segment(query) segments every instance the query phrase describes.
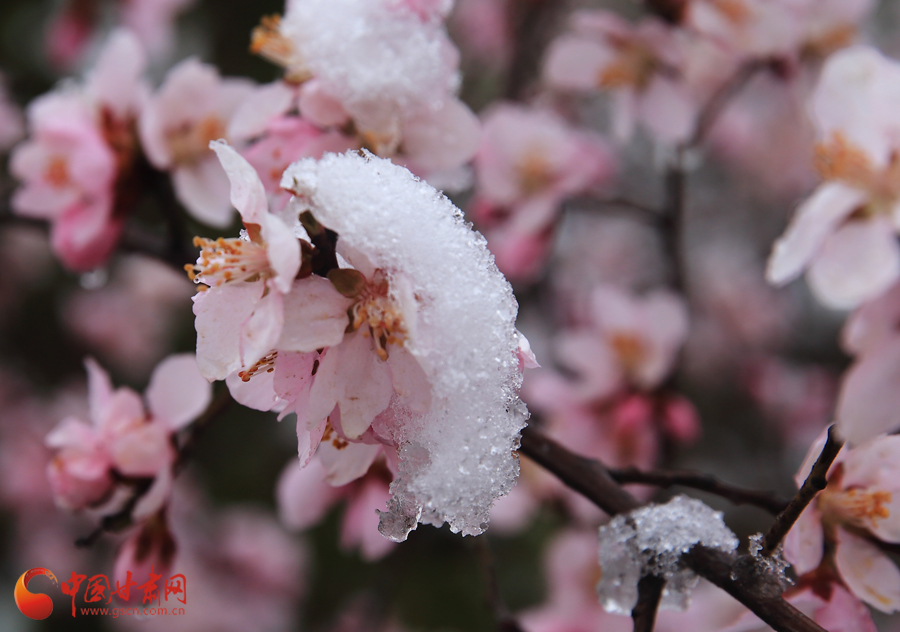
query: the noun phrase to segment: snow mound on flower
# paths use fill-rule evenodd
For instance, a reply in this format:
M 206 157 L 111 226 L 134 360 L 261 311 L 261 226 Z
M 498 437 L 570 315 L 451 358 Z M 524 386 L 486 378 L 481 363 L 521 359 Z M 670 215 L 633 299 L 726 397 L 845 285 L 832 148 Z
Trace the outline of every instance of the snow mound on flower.
M 288 4 L 280 31 L 293 42 L 308 69 L 357 121 L 380 117 L 406 115 L 423 106 L 439 107 L 459 85 L 458 54 L 439 19 L 425 20 L 413 10 L 394 0 L 294 0 Z M 373 104 L 391 104 L 400 111 L 383 112 Z M 371 128 L 382 127 L 376 123 Z
M 642 576 L 653 575 L 666 578 L 666 583 L 660 608 L 686 610 L 690 603 L 690 592 L 697 583 L 698 577 L 681 563 L 681 556 L 698 544 L 728 552 L 735 550 L 739 544 L 736 536 L 724 523 L 722 513 L 715 511 L 700 501 L 683 496 L 677 496 L 664 505 L 651 505 L 617 516 L 599 530 L 599 557 L 602 573 L 597 589 L 601 604 L 609 612 L 629 616 L 638 600 L 638 583 Z
M 318 221 L 338 233 L 338 252 L 350 259 L 364 254 L 372 265 L 389 273 L 394 288 L 409 286 L 419 312 L 407 344 L 432 383 L 432 406 L 426 414 L 411 414 L 407 409 L 392 438 L 399 447 L 399 472 L 391 486 L 392 498 L 387 512 L 381 512 L 380 530 L 386 537 L 399 542 L 420 522 L 438 526 L 447 521 L 453 531 L 473 536 L 486 529 L 493 500 L 509 492 L 520 470 L 514 451 L 529 413 L 517 394 L 521 381 L 517 358 L 518 338 L 514 324 L 518 307 L 510 286 L 496 267 L 483 237 L 464 222 L 462 214 L 447 198 L 400 166 L 372 155 L 351 152 L 341 155 L 329 154 L 320 161 L 306 159 L 293 164 L 285 173 L 282 186 L 304 194 L 296 203 L 310 208 Z

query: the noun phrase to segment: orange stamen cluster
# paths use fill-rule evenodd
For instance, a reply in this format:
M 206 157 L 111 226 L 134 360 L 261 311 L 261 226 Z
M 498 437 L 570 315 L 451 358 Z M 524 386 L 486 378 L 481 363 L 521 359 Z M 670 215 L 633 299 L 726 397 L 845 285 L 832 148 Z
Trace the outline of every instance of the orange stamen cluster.
M 892 208 L 894 202 L 900 195 L 900 156 L 893 154 L 887 166 L 877 170 L 864 151 L 850 142 L 843 133 L 835 132 L 829 141 L 817 145 L 815 149 L 814 164 L 823 179 L 842 182 L 850 186 L 868 191 L 872 197 L 874 204 Z
M 281 15 L 264 16 L 261 20 L 260 25 L 254 28 L 251 37 L 250 52 L 260 56 L 277 65 L 291 72 L 286 79 L 291 82 L 300 83 L 310 78 L 311 74 L 302 67 L 298 53 L 292 41 L 281 33 Z
M 219 238 L 215 240 L 199 237 L 195 237 L 193 242 L 194 246 L 202 248 L 197 263 L 184 265 L 190 279 L 196 283 L 203 283 L 211 287 L 218 287 L 226 283 L 242 281 L 255 281 L 269 274 L 270 269 L 265 247 L 251 240 L 238 238 Z
M 866 528 L 878 519 L 887 519 L 890 515 L 890 511 L 886 506 L 892 501 L 892 493 L 885 491 L 867 491 L 855 488 L 847 490 L 835 490 L 827 489 L 821 493 L 818 502 L 818 506 L 823 515 L 835 521 Z
M 371 335 L 375 343 L 377 355 L 383 360 L 387 360 L 388 353 L 386 348 L 388 344 L 404 345 L 406 331 L 402 315 L 398 307 L 389 294 L 389 285 L 386 277 L 381 270 L 377 270 L 357 301 L 350 309 L 351 327 L 354 331 L 366 325 L 362 335 Z
M 260 373 L 273 373 L 275 366 L 275 362 L 277 358 L 277 351 L 272 351 L 261 359 L 251 367 L 238 373 L 238 377 L 244 382 L 249 382 L 252 377 Z
M 48 162 L 44 171 L 44 179 L 47 183 L 56 188 L 61 188 L 66 186 L 70 183 L 70 179 L 68 163 L 65 157 L 59 156 L 52 156 Z
M 746 24 L 752 16 L 751 10 L 743 0 L 713 0 L 713 5 L 728 21 L 737 26 L 742 26 Z
M 536 149 L 526 152 L 521 160 L 517 163 L 517 170 L 520 186 L 525 195 L 531 195 L 541 191 L 548 187 L 553 181 L 555 177 L 551 167 L 544 156 L 544 152 Z
M 610 336 L 608 341 L 620 362 L 627 372 L 631 372 L 635 371 L 645 358 L 646 352 L 645 346 L 642 340 L 630 332 L 615 332 Z
M 629 87 L 641 89 L 647 86 L 658 66 L 658 61 L 653 51 L 643 44 L 635 41 L 628 41 L 618 44 L 618 52 L 614 60 L 600 71 L 597 77 L 598 88 L 611 89 Z

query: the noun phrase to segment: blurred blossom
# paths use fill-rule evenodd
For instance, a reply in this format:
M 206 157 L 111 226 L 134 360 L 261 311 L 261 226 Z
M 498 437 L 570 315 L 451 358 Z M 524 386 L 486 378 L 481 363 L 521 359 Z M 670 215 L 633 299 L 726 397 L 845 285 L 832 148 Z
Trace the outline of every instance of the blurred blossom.
M 583 92 L 608 89 L 613 95 L 613 134 L 621 141 L 629 141 L 636 123 L 644 124 L 661 142 L 672 143 L 684 140 L 693 132 L 694 119 L 699 107 L 695 97 L 684 83 L 678 80 L 678 68 L 683 62 L 683 50 L 677 34 L 667 25 L 653 18 L 646 18 L 634 26 L 615 14 L 607 11 L 580 11 L 573 14 L 572 31 L 553 42 L 547 54 L 544 69 L 545 80 L 553 89 Z
M 111 34 L 94 68 L 80 84 L 66 83 L 31 103 L 28 108 L 29 139 L 15 148 L 11 156 L 10 172 L 23 183 L 12 198 L 11 206 L 18 215 L 52 221 L 51 240 L 54 251 L 66 266 L 77 271 L 86 271 L 103 264 L 114 250 L 130 207 L 137 150 L 134 126 L 143 106 L 148 88 L 143 78 L 144 54 L 138 42 L 130 32 L 119 29 Z
M 164 263 L 144 257 L 132 256 L 122 259 L 116 268 L 111 283 L 94 290 L 77 290 L 65 299 L 61 309 L 61 317 L 68 330 L 106 363 L 133 380 L 145 379 L 154 365 L 162 359 L 171 347 L 179 325 L 184 324 L 178 314 L 188 315 L 186 300 L 192 295 L 190 281 Z
M 473 112 L 454 95 L 459 85 L 458 69 L 459 53 L 448 37 L 442 21 L 452 2 L 398 2 L 394 0 L 301 0 L 287 3 L 285 15 L 266 18 L 254 32 L 251 49 L 286 69 L 286 81 L 301 84 L 297 94 L 301 116 L 320 127 L 345 126 L 350 123 L 364 146 L 380 156 L 391 157 L 422 176 L 454 170 L 471 159 L 478 145 L 478 121 Z
M 487 64 L 493 67 L 503 67 L 507 64 L 511 54 L 513 37 L 508 20 L 510 4 L 508 0 L 458 0 L 449 20 L 449 27 L 455 41 L 460 42 L 463 55 L 470 56 L 478 65 Z
M 175 632 L 244 632 L 251 629 L 263 632 L 287 632 L 297 629 L 296 605 L 304 590 L 307 559 L 305 548 L 283 531 L 271 515 L 257 508 L 237 506 L 223 511 L 213 511 L 192 491 L 175 493 L 169 513 L 169 535 L 177 545 L 177 551 L 165 577 L 179 573 L 185 575 L 188 595 L 184 616 L 139 618 L 127 616 L 116 618 L 113 623 L 118 629 Z M 134 540 L 140 533 L 127 538 L 119 552 L 121 569 L 139 569 L 133 562 Z M 147 579 L 136 572 L 140 582 Z M 149 559 L 143 562 L 149 570 Z M 131 557 L 131 565 L 125 563 Z
M 876 545 L 879 540 L 890 543 L 900 542 L 900 486 L 897 469 L 900 458 L 900 436 L 882 436 L 862 446 L 842 449 L 828 473 L 828 485 L 802 513 L 785 540 L 785 557 L 801 577 L 823 567 L 826 575 L 832 569 L 851 593 L 877 610 L 889 613 L 900 609 L 900 572 L 887 554 Z M 824 433 L 812 446 L 795 479 L 799 488 L 807 477 L 825 442 Z
M 171 172 L 176 195 L 193 217 L 205 224 L 221 228 L 231 224 L 233 214 L 228 195 L 228 180 L 217 159 L 208 147 L 211 141 L 225 138 L 230 120 L 243 100 L 251 95 L 254 83 L 244 78 L 222 78 L 215 67 L 191 58 L 180 63 L 170 70 L 164 82 L 149 100 L 140 121 L 141 142 L 149 160 L 157 168 Z
M 171 486 L 171 470 L 175 457 L 170 435 L 187 425 L 204 411 L 211 397 L 211 388 L 199 375 L 192 355 L 171 356 L 158 365 L 152 376 L 146 392 L 146 407 L 140 396 L 125 386 L 114 391 L 108 374 L 92 359 L 86 360 L 89 382 L 90 423 L 66 416 L 46 437 L 45 444 L 56 452 L 47 469 L 54 496 L 59 507 L 71 510 L 98 508 L 101 514 L 114 513 L 121 509 L 122 495 L 117 493 L 118 480 L 125 478 L 151 480 L 152 484 L 134 507 L 132 514 L 137 520 L 151 515 L 165 503 Z
M 654 290 L 640 297 L 611 285 L 597 287 L 592 294 L 590 326 L 563 333 L 556 344 L 559 362 L 578 376 L 573 387 L 582 399 L 603 399 L 626 387 L 650 391 L 660 386 L 671 370 L 678 353 L 688 334 L 688 313 L 682 298 L 667 290 Z
M 835 308 L 852 308 L 883 293 L 900 277 L 900 250 L 896 238 L 898 185 L 896 136 L 900 122 L 893 106 L 900 86 L 900 65 L 871 48 L 858 46 L 834 54 L 826 64 L 811 100 L 811 110 L 820 142 L 816 150 L 816 166 L 826 181 L 799 207 L 785 234 L 775 243 L 766 276 L 771 283 L 783 285 L 806 271 L 811 290 L 825 305 Z
M 794 365 L 775 357 L 763 357 L 748 366 L 745 376 L 745 383 L 750 393 L 779 434 L 789 446 L 803 450 L 816 438 L 830 421 L 835 402 L 836 376 L 823 367 Z
M 493 105 L 484 117 L 482 138 L 475 163 L 477 184 L 476 197 L 470 208 L 470 215 L 485 232 L 502 271 L 513 278 L 527 278 L 534 275 L 549 246 L 549 232 L 566 198 L 588 191 L 609 180 L 614 170 L 613 158 L 601 137 L 567 127 L 564 121 L 551 112 L 508 103 Z
M 65 72 L 77 66 L 103 27 L 111 21 L 132 31 L 152 57 L 162 57 L 173 48 L 173 27 L 177 16 L 197 1 L 195 0 L 64 0 L 61 6 L 51 18 L 46 28 L 45 43 L 50 61 Z
M 282 473 L 277 488 L 277 497 L 281 522 L 290 529 L 303 530 L 309 528 L 320 522 L 334 504 L 344 501 L 340 543 L 344 550 L 358 549 L 364 560 L 371 561 L 378 560 L 390 552 L 395 544 L 382 536 L 378 530 L 378 510 L 385 510 L 390 496 L 388 487 L 396 472 L 389 470 L 389 460 L 378 458 L 365 475 L 343 485 L 343 480 L 330 477 L 325 465 L 328 460 L 320 448 L 320 453 L 304 467 L 299 461 L 290 462 Z

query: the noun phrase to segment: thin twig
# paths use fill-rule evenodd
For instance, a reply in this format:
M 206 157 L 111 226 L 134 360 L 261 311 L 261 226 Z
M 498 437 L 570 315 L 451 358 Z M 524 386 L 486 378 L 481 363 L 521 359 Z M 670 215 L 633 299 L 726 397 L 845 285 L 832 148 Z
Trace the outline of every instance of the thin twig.
M 747 556 L 739 557 L 735 554 L 697 545 L 684 558 L 690 568 L 727 592 L 749 609 L 777 632 L 827 632 L 781 597 L 782 590 L 779 584 L 765 574 L 752 572 L 753 564 L 741 563 Z M 545 435 L 533 426 L 523 429 L 520 451 L 555 475 L 570 488 L 580 493 L 609 514 L 628 512 L 641 504 L 611 478 L 603 463 L 573 453 Z
M 780 514 L 787 506 L 790 501 L 780 497 L 773 493 L 746 489 L 724 483 L 713 476 L 702 472 L 680 470 L 642 470 L 632 467 L 610 470 L 609 474 L 619 484 L 646 484 L 664 488 L 675 486 L 691 488 L 710 493 L 723 498 L 737 505 L 747 504 L 758 507 L 774 515 Z
M 493 615 L 497 625 L 498 632 L 523 632 L 517 621 L 511 614 L 503 599 L 500 591 L 495 562 L 487 536 L 483 536 L 475 539 L 476 550 L 483 573 L 485 583 L 487 604 Z
M 653 632 L 657 613 L 665 585 L 665 579 L 654 575 L 648 575 L 641 578 L 638 584 L 638 600 L 632 611 L 633 627 L 633 632 Z
M 513 46 L 512 57 L 507 75 L 507 81 L 505 89 L 505 98 L 520 101 L 526 97 L 539 72 L 544 50 L 549 42 L 559 18 L 564 12 L 568 3 L 566 0 L 526 0 L 508 3 L 508 17 L 513 35 Z
M 577 197 L 566 201 L 567 206 L 581 209 L 586 208 L 602 212 L 606 212 L 618 210 L 623 211 L 633 217 L 649 224 L 659 224 L 663 219 L 663 213 L 659 210 L 631 199 L 623 197 L 597 198 Z
M 827 440 L 809 474 L 796 495 L 789 504 L 776 518 L 766 535 L 763 551 L 764 555 L 772 555 L 801 514 L 817 494 L 827 486 L 827 473 L 843 445 L 843 441 L 836 439 L 834 424 L 828 428 Z

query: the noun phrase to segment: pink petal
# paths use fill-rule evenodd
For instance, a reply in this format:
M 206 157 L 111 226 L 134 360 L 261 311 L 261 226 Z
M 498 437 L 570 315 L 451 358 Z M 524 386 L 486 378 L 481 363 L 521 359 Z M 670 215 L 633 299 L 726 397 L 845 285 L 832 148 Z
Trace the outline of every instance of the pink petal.
M 302 391 L 308 391 L 313 380 L 312 371 L 320 354 L 314 352 L 307 353 L 287 352 L 279 350 L 274 373 L 274 389 L 279 398 L 289 401 L 295 401 Z
M 381 534 L 378 529 L 379 517 L 377 510 L 385 511 L 390 497 L 387 483 L 371 477 L 362 486 L 355 491 L 348 500 L 341 527 L 341 547 L 346 550 L 358 547 L 364 560 L 371 562 L 377 561 L 391 551 L 396 544 Z
M 814 611 L 814 621 L 830 632 L 877 632 L 877 628 L 867 607 L 835 582 L 830 585 L 831 595 L 829 601 Z
M 231 395 L 240 405 L 261 411 L 281 411 L 286 403 L 278 395 L 274 387 L 275 379 L 275 372 L 264 371 L 254 375 L 251 379 L 245 382 L 236 372 L 228 375 L 225 381 Z
M 349 116 L 337 98 L 329 94 L 323 86 L 322 82 L 314 78 L 304 83 L 301 87 L 299 93 L 299 108 L 303 118 L 323 128 L 341 126 L 349 120 Z
M 317 455 L 326 472 L 326 482 L 335 487 L 339 487 L 355 480 L 368 472 L 369 468 L 381 451 L 381 444 L 371 445 L 363 443 L 346 442 L 335 435 L 329 440 L 323 441 L 318 448 Z
M 225 228 L 231 223 L 233 215 L 229 194 L 230 186 L 228 177 L 222 167 L 212 154 L 210 156 L 190 165 L 178 166 L 171 175 L 177 198 L 195 219 L 207 225 L 218 228 Z
M 91 419 L 95 424 L 99 424 L 112 397 L 113 391 L 112 383 L 108 373 L 92 358 L 88 357 L 84 361 L 85 366 L 88 374 L 88 390 L 89 406 Z
M 260 217 L 262 228 L 262 237 L 266 244 L 266 253 L 269 264 L 276 274 L 271 284 L 281 293 L 286 293 L 290 291 L 301 265 L 300 245 L 292 229 L 276 216 L 267 212 Z
M 783 285 L 798 277 L 802 271 L 819 251 L 830 234 L 857 208 L 866 201 L 866 193 L 837 183 L 829 183 L 821 186 L 799 206 L 785 233 L 776 241 L 769 259 L 766 276 L 770 284 Z
M 900 381 L 900 338 L 893 338 L 865 355 L 853 365 L 844 377 L 836 407 L 837 424 L 840 435 L 852 444 L 860 444 L 880 434 L 894 431 L 900 427 L 900 390 L 896 386 Z
M 229 123 L 227 136 L 232 139 L 246 139 L 263 134 L 271 121 L 284 114 L 292 107 L 296 94 L 296 90 L 281 80 L 255 88 L 252 94 L 239 105 Z
M 347 311 L 352 301 L 341 295 L 327 279 L 314 275 L 295 281 L 291 292 L 284 296 L 286 318 L 277 348 L 289 351 L 309 352 L 339 344 L 344 337 L 344 332 L 349 322 Z
M 150 488 L 138 501 L 132 511 L 132 517 L 136 523 L 145 520 L 160 510 L 168 501 L 172 493 L 173 477 L 172 471 L 170 467 L 164 466 L 158 472 Z
M 401 400 L 403 405 L 416 413 L 422 414 L 430 410 L 432 401 L 431 392 L 431 384 L 418 359 L 404 347 L 392 347 L 389 351 L 388 363 L 394 391 Z
M 193 309 L 197 334 L 197 361 L 200 372 L 207 380 L 221 380 L 243 367 L 240 355 L 241 330 L 252 314 L 265 288 L 264 283 L 243 283 L 241 284 L 227 284 L 195 295 Z
M 230 185 L 230 202 L 239 212 L 245 224 L 254 224 L 263 225 L 265 217 L 268 213 L 268 203 L 266 193 L 262 183 L 254 168 L 224 140 L 210 141 L 209 147 L 215 152 L 222 167 L 227 175 Z
M 118 471 L 127 476 L 152 476 L 171 463 L 174 455 L 170 441 L 170 432 L 162 424 L 154 422 L 141 424 L 115 439 L 110 447 L 112 458 Z
M 613 53 L 608 47 L 581 37 L 563 36 L 552 43 L 547 53 L 544 69 L 545 80 L 553 87 L 559 89 L 584 91 L 598 89 L 600 72 L 613 60 Z
M 276 488 L 276 498 L 280 520 L 287 528 L 295 530 L 303 530 L 315 525 L 323 518 L 330 508 L 341 496 L 341 491 L 325 483 L 325 472 L 319 460 L 313 460 L 305 467 L 295 461 L 291 461 L 281 473 Z
M 889 557 L 872 544 L 837 527 L 837 546 L 835 554 L 835 563 L 843 580 L 853 594 L 876 609 L 886 613 L 890 613 L 900 609 L 900 571 Z
M 270 292 L 262 297 L 256 304 L 253 313 L 241 328 L 240 337 L 240 352 L 242 367 L 247 368 L 251 367 L 275 348 L 281 334 L 284 321 L 284 296 L 277 292 Z
M 140 43 L 131 31 L 119 28 L 110 34 L 87 80 L 87 92 L 122 121 L 140 106 L 140 102 L 146 95 L 147 88 L 142 77 L 146 64 L 146 56 Z
M 641 95 L 638 101 L 641 121 L 653 132 L 660 141 L 673 144 L 687 139 L 693 131 L 695 120 L 699 110 L 685 85 L 668 78 L 656 75 Z
M 887 290 L 900 276 L 900 253 L 893 227 L 887 218 L 872 218 L 874 219 L 847 222 L 827 238 L 820 252 L 813 261 L 808 274 L 811 289 L 826 306 L 843 309 L 855 307 L 864 301 L 875 298 Z
M 357 439 L 368 429 L 375 417 L 389 405 L 393 391 L 389 370 L 386 362 L 380 360 L 374 351 L 371 338 L 364 337 L 360 332 L 346 336 L 342 344 L 335 348 L 341 355 L 341 377 L 344 383 L 343 391 L 338 401 L 343 429 L 348 438 Z
M 327 423 L 327 418 L 320 421 L 311 423 L 298 414 L 298 418 L 296 430 L 298 439 L 298 457 L 301 467 L 305 467 L 310 461 L 315 454 L 319 446 L 325 431 Z
M 784 543 L 784 555 L 786 560 L 791 563 L 797 575 L 803 575 L 818 568 L 822 561 L 824 550 L 824 531 L 822 525 L 822 517 L 814 502 L 808 506 L 802 513 L 786 536 Z
M 407 121 L 403 130 L 403 152 L 416 167 L 426 172 L 431 172 L 455 168 L 469 161 L 475 154 L 479 146 L 480 134 L 480 124 L 478 119 L 468 107 L 457 99 L 450 99 L 444 103 L 441 109 L 417 116 Z
M 206 409 L 212 398 L 212 388 L 208 381 L 201 376 L 197 364 L 197 357 L 193 354 L 178 354 L 164 359 L 154 370 L 145 394 L 149 409 L 154 418 L 165 425 L 172 431 L 178 431 L 195 419 Z

